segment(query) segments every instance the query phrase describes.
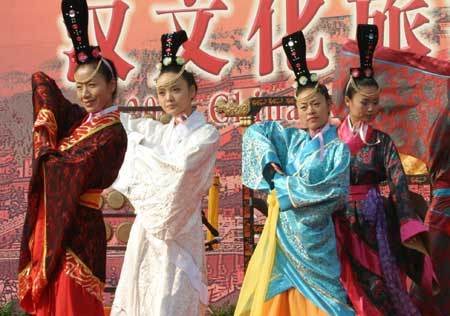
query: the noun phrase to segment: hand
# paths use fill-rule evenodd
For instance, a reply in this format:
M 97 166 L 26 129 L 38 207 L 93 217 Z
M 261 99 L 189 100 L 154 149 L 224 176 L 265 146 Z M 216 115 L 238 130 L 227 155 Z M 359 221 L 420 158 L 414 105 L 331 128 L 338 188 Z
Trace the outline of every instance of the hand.
M 270 163 L 270 164 L 274 170 L 278 173 L 282 175 L 286 175 L 280 167 L 275 163 Z

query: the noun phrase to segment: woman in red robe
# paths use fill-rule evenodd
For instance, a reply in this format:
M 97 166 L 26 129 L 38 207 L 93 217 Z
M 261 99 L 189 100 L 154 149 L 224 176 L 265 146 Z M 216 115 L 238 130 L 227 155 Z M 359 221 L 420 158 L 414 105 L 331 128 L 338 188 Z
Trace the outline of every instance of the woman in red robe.
M 73 41 L 78 65 L 75 72 L 77 94 L 82 107 L 71 103 L 64 97 L 53 80 L 43 73 L 35 73 L 32 77 L 34 115 L 34 160 L 20 254 L 18 295 L 21 306 L 30 314 L 42 316 L 103 315 L 102 293 L 105 279 L 106 247 L 105 227 L 101 211 L 101 192 L 113 183 L 123 162 L 127 141 L 126 133 L 120 122 L 117 106 L 112 106 L 116 88 L 116 72 L 113 64 L 102 57 L 98 48 L 89 46 L 87 35 L 87 6 L 85 1 L 66 1 L 62 4 L 64 18 Z M 73 28 L 71 24 L 78 24 L 78 29 Z

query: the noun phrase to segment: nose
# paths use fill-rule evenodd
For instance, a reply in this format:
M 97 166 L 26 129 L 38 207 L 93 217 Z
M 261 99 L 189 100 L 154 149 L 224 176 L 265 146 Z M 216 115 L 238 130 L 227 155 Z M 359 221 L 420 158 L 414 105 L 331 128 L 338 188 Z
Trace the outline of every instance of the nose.
M 307 108 L 307 114 L 314 114 L 316 113 L 314 107 L 310 105 L 308 105 Z
M 86 87 L 88 86 L 83 86 L 81 92 L 81 94 L 82 98 L 86 98 L 90 96 L 90 93 L 88 88 Z
M 165 99 L 166 101 L 170 101 L 173 100 L 173 96 L 171 92 L 170 91 L 165 94 Z

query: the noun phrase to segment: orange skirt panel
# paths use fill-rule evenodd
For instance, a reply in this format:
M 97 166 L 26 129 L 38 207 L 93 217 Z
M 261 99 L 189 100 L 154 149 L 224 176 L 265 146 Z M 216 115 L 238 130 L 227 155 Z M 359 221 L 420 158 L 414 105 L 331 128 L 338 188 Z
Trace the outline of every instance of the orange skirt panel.
M 282 293 L 277 295 L 268 301 L 264 302 L 263 313 L 264 316 L 328 316 L 328 314 L 324 312 L 303 296 L 300 292 L 293 288 L 292 288 Z

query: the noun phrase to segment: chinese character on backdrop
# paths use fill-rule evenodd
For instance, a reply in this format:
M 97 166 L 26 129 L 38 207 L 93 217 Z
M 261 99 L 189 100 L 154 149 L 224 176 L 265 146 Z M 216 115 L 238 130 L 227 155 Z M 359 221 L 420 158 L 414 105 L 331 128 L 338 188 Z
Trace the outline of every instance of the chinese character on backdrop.
M 429 7 L 425 0 L 409 0 L 403 6 L 398 6 L 398 0 L 383 0 L 385 4 L 383 11 L 375 10 L 370 14 L 370 6 L 372 2 L 367 0 L 347 0 L 347 2 L 356 4 L 356 8 L 357 24 L 375 23 L 379 29 L 379 38 L 384 40 L 384 35 L 386 20 L 389 30 L 389 34 L 388 45 L 382 45 L 394 49 L 412 52 L 422 55 L 427 55 L 431 50 L 420 41 L 414 33 L 414 31 L 430 21 L 425 16 L 418 12 L 412 16 L 408 17 L 408 12 Z M 407 46 L 401 48 L 401 33 L 405 38 Z M 377 0 L 377 3 L 382 2 Z
M 185 8 L 181 9 L 161 10 L 156 10 L 156 15 L 171 15 L 175 26 L 176 31 L 187 28 L 182 27 L 177 17 L 177 14 L 195 14 L 194 24 L 190 32 L 187 31 L 188 35 L 188 40 L 183 45 L 184 50 L 182 56 L 187 61 L 191 61 L 201 69 L 210 74 L 219 75 L 224 66 L 229 63 L 229 60 L 217 57 L 212 55 L 200 47 L 205 39 L 211 21 L 214 17 L 216 11 L 227 11 L 228 9 L 227 5 L 221 0 L 212 0 L 207 8 L 191 8 L 196 4 L 196 0 L 184 0 Z
M 274 46 L 273 31 L 273 16 L 275 9 L 273 8 L 274 0 L 259 0 L 259 3 L 255 18 L 247 39 L 249 42 L 259 31 L 259 63 L 258 67 L 260 76 L 268 75 L 273 72 L 273 54 L 274 50 L 281 46 L 281 38 L 300 29 L 305 29 L 316 15 L 319 10 L 324 4 L 324 0 L 304 0 L 301 6 L 299 0 L 284 0 L 286 9 L 284 21 L 285 21 L 285 33 L 278 36 L 276 43 Z M 314 57 L 308 59 L 308 64 L 311 70 L 316 70 L 323 69 L 328 66 L 329 60 L 324 51 L 324 45 L 323 38 L 320 37 L 317 51 Z M 276 4 L 275 8 L 279 8 L 281 6 Z
M 94 32 L 97 43 L 101 50 L 103 56 L 113 62 L 117 70 L 118 76 L 120 79 L 125 80 L 128 74 L 135 67 L 130 64 L 116 52 L 116 47 L 124 24 L 126 12 L 130 8 L 126 3 L 120 0 L 115 0 L 112 5 L 96 6 L 90 6 L 89 9 L 93 15 Z M 109 27 L 106 35 L 100 24 L 98 14 L 98 10 L 102 9 L 110 9 L 112 12 Z M 75 58 L 74 51 L 73 49 L 68 52 L 63 52 L 69 57 L 69 68 L 67 76 L 68 80 L 74 82 Z

